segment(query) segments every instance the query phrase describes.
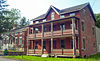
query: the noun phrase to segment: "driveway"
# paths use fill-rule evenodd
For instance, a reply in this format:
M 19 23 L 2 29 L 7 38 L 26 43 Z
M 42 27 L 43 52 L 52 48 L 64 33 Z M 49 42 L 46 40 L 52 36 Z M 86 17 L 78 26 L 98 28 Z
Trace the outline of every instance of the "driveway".
M 24 60 L 19 60 L 15 59 L 3 58 L 1 55 L 0 57 L 0 61 L 22 61 Z

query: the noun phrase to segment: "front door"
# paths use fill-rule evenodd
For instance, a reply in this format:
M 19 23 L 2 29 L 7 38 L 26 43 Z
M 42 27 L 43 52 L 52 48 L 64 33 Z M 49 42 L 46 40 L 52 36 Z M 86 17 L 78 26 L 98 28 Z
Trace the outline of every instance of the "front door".
M 48 49 L 49 47 L 48 53 L 51 53 L 51 41 L 49 41 L 49 46 Z

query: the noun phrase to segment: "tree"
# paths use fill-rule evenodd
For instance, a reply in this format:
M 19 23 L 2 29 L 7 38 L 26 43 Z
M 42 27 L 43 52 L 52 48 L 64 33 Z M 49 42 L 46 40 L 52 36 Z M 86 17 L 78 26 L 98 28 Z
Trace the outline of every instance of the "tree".
M 96 26 L 100 28 L 100 13 L 96 14 L 95 13 L 96 21 Z
M 21 27 L 26 25 L 27 23 L 26 22 L 26 18 L 24 16 L 20 21 L 20 25 Z
M 12 29 L 15 22 L 16 24 L 17 20 L 20 18 L 20 11 L 17 9 L 12 9 L 10 10 L 6 9 L 8 5 L 6 4 L 6 0 L 0 0 L 0 40 L 1 38 L 1 34 Z
M 23 17 L 20 21 L 20 27 L 26 26 L 30 24 L 29 19 L 27 22 L 25 17 Z

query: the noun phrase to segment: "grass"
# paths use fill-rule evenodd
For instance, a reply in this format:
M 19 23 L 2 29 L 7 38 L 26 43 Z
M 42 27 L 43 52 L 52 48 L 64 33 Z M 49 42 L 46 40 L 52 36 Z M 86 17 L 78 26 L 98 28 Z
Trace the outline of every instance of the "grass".
M 50 58 L 52 57 L 45 58 L 34 56 L 23 56 L 23 59 L 22 56 L 4 56 L 7 58 L 13 58 L 22 60 L 31 61 L 100 61 L 100 53 L 93 55 L 88 58 Z
M 12 50 L 8 50 L 8 52 L 24 52 L 22 51 L 18 51 Z

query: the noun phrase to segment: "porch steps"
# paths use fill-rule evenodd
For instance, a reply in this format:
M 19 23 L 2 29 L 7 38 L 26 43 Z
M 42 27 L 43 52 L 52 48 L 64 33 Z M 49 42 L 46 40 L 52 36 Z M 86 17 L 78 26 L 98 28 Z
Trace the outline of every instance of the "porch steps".
M 41 57 L 49 57 L 49 54 L 42 54 Z

